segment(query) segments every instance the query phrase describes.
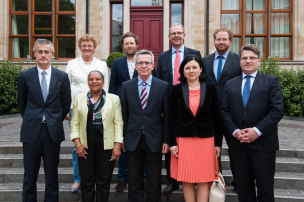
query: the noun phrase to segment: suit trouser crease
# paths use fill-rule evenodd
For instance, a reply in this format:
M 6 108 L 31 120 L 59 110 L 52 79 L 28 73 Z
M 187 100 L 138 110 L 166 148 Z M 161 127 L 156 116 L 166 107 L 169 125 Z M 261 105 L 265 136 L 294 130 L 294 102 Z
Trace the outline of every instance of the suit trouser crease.
M 29 202 L 33 201 L 37 201 L 37 186 L 36 186 L 41 160 L 41 156 L 44 162 L 45 184 L 45 201 L 59 201 L 59 196 L 58 173 L 59 158 L 60 148 L 60 143 L 54 143 L 48 131 L 47 124 L 42 124 L 41 129 L 39 135 L 37 139 L 33 144 L 23 143 L 24 163 L 24 169 L 23 196 L 23 201 Z

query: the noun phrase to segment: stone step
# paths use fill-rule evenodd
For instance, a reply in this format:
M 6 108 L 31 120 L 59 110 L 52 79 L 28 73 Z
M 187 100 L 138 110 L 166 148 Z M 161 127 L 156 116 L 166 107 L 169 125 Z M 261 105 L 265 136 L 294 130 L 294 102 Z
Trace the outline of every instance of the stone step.
M 22 183 L 0 183 L 0 201 L 4 202 L 9 201 L 18 201 L 22 200 Z M 275 202 L 295 202 L 304 201 L 304 189 L 287 189 L 275 188 L 274 192 L 275 196 Z M 71 193 L 70 190 L 72 183 L 60 183 L 59 186 L 60 190 L 59 191 L 59 195 L 60 201 L 81 201 L 81 190 L 77 193 Z M 110 187 L 110 191 L 109 202 L 126 202 L 128 195 L 128 188 L 123 192 L 116 192 L 115 189 L 116 184 L 112 183 Z M 180 186 L 180 189 L 170 194 L 162 194 L 161 201 L 164 202 L 184 202 L 183 194 L 182 190 L 182 186 Z M 237 195 L 230 186 L 227 186 L 226 202 L 238 202 Z M 38 201 L 43 201 L 44 197 L 44 193 L 45 183 L 37 183 L 37 193 Z M 162 185 L 162 189 L 163 189 L 165 185 Z
M 0 154 L 22 154 L 23 152 L 22 147 L 22 143 L 20 142 L 1 142 L 0 140 Z M 303 158 L 304 160 L 304 150 L 298 149 L 300 150 L 286 149 L 281 149 L 276 152 L 276 156 L 279 157 L 298 158 Z M 61 148 L 60 153 L 63 154 L 72 154 L 73 144 L 71 141 L 63 141 L 61 144 Z M 228 147 L 223 147 L 222 150 L 222 155 L 228 155 Z
M 279 172 L 303 172 L 304 174 L 304 159 L 300 158 L 278 157 L 276 159 L 276 171 Z M 23 154 L 3 154 L 1 155 L 0 156 L 0 168 L 23 168 Z M 59 167 L 72 167 L 72 155 L 70 154 L 60 154 L 60 158 Z M 230 170 L 230 166 L 229 157 L 224 155 L 222 155 L 221 161 L 222 169 L 225 170 Z M 163 155 L 162 167 L 165 168 L 165 159 Z M 118 165 L 118 161 L 116 161 L 116 168 Z M 41 166 L 43 166 L 43 162 L 42 160 Z
M 276 172 L 275 177 L 274 188 L 292 189 L 299 189 L 304 188 L 304 173 L 284 172 Z M 24 168 L 0 168 L 0 183 L 19 183 L 23 182 Z M 73 183 L 73 175 L 72 177 L 73 169 L 71 168 L 58 168 L 59 182 L 62 183 Z M 226 184 L 230 185 L 232 181 L 232 176 L 230 170 L 223 170 L 222 174 L 223 174 Z M 112 183 L 118 183 L 118 168 L 114 168 L 112 179 Z M 39 172 L 38 179 L 38 183 L 43 183 L 45 177 L 43 168 L 41 168 Z M 167 182 L 166 177 L 166 170 L 162 168 L 162 182 L 165 183 Z

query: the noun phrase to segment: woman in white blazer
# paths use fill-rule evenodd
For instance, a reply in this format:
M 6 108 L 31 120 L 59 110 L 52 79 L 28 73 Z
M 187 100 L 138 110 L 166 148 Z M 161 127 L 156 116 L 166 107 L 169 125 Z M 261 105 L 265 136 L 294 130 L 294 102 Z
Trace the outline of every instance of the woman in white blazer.
M 85 93 L 89 91 L 88 83 L 87 79 L 88 75 L 91 71 L 96 70 L 100 71 L 104 76 L 104 84 L 103 89 L 108 92 L 109 83 L 109 79 L 108 70 L 106 63 L 94 57 L 94 53 L 97 46 L 97 43 L 93 36 L 85 34 L 78 40 L 78 44 L 80 51 L 81 49 L 82 56 L 78 58 L 72 60 L 68 62 L 66 70 L 68 74 L 70 80 L 71 88 L 71 94 L 72 100 L 70 112 L 65 119 L 69 121 L 72 117 L 72 109 L 75 98 L 78 94 Z M 79 189 L 80 184 L 81 180 L 79 172 L 78 160 L 75 147 L 74 146 L 72 154 L 73 168 L 73 173 L 74 183 L 71 188 L 71 192 L 76 193 Z

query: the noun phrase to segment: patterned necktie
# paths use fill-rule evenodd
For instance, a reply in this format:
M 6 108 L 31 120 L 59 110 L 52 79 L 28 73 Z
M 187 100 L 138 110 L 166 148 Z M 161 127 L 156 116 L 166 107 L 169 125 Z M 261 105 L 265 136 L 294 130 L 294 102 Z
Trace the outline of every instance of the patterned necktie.
M 46 75 L 45 77 L 46 72 L 44 70 L 42 73 L 43 76 L 41 82 L 41 88 L 44 101 L 45 102 L 46 102 L 47 96 L 47 86 Z
M 243 105 L 245 109 L 249 98 L 250 92 L 250 77 L 252 76 L 248 75 L 244 77 L 247 79 L 244 85 L 243 92 Z
M 174 66 L 174 81 L 173 85 L 179 84 L 180 82 L 178 79 L 180 76 L 179 70 L 180 66 L 180 59 L 179 50 L 176 50 L 176 56 Z
M 146 82 L 143 82 L 142 93 L 141 91 L 140 99 L 143 112 L 144 112 L 146 107 L 147 101 L 147 96 L 148 98 L 147 94 L 146 87 L 145 88 Z
M 223 56 L 218 56 L 219 60 L 218 64 L 217 77 L 217 83 L 219 80 L 221 75 L 222 67 L 222 60 Z

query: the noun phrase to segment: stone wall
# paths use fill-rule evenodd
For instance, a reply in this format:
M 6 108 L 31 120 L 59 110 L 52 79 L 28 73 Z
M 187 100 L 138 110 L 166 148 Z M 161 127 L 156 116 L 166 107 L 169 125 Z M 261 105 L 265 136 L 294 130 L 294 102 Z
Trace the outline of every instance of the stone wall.
M 0 15 L 0 60 L 5 59 L 3 58 L 8 58 L 8 54 L 9 32 L 9 1 L 7 0 L 3 0 L 1 1 L 0 2 L 0 6 L 1 10 Z

